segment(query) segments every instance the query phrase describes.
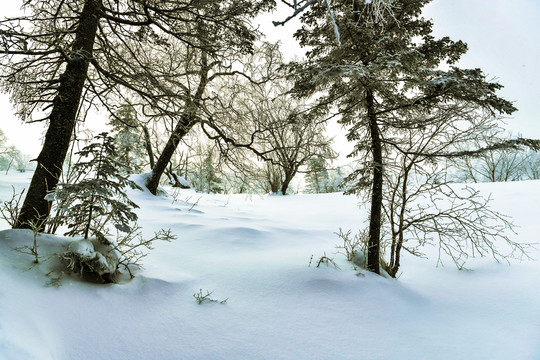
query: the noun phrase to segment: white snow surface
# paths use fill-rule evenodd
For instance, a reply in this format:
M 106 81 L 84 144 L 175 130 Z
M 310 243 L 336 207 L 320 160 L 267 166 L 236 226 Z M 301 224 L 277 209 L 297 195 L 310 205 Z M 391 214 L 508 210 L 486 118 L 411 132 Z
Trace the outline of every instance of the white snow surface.
M 70 360 L 79 359 L 379 359 L 540 359 L 540 304 L 539 263 L 534 260 L 505 264 L 489 258 L 469 260 L 467 271 L 459 271 L 444 259 L 446 267 L 436 266 L 437 249 L 426 249 L 429 259 L 404 256 L 401 276 L 396 280 L 356 271 L 334 247 L 341 242 L 334 233 L 340 228 L 356 230 L 365 226 L 366 212 L 359 207 L 359 199 L 339 194 L 272 196 L 199 194 L 191 190 L 174 191 L 165 188 L 169 194 L 158 197 L 138 190 L 130 190 L 129 195 L 139 206 L 139 222 L 148 237 L 161 228 L 170 229 L 179 237 L 171 242 L 154 243 L 155 248 L 144 260 L 143 267 L 129 283 L 103 285 L 84 283 L 76 278 L 64 277 L 57 286 L 51 286 L 51 279 L 60 276 L 54 254 L 64 251 L 73 239 L 49 235 L 38 235 L 40 265 L 33 264 L 33 257 L 13 249 L 32 245 L 33 233 L 26 230 L 11 230 L 3 220 L 0 235 L 0 359 Z M 540 181 L 477 185 L 487 195 L 492 192 L 494 208 L 514 217 L 518 234 L 512 238 L 524 242 L 539 242 Z M 11 184 L 20 189 L 29 183 L 31 173 L 0 175 L 0 200 L 11 198 Z M 202 290 L 212 292 L 211 298 L 227 303 L 207 302 L 199 305 L 192 295 Z M 313 264 L 325 253 L 339 265 L 339 269 Z M 539 258 L 535 250 L 530 256 Z
M 88 240 L 82 240 L 74 241 L 68 245 L 68 251 L 79 254 L 80 257 L 86 260 L 94 258 L 96 253 L 95 253 L 93 244 Z

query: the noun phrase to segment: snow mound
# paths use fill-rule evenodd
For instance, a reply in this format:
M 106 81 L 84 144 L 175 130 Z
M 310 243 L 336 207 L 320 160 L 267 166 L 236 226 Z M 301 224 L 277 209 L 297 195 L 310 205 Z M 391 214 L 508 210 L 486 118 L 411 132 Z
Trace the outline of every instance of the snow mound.
M 69 244 L 68 250 L 60 255 L 61 260 L 69 270 L 79 275 L 85 280 L 93 282 L 112 282 L 114 278 L 120 262 L 121 255 L 112 242 L 108 241 L 104 238 L 93 238 L 74 241 Z

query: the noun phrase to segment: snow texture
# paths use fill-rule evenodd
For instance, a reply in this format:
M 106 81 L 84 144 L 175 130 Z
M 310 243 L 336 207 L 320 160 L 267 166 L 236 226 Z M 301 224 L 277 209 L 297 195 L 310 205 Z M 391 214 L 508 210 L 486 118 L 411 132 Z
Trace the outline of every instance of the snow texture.
M 127 359 L 369 359 L 518 359 L 540 359 L 540 291 L 538 262 L 526 260 L 508 265 L 489 258 L 469 260 L 466 270 L 459 271 L 444 257 L 445 267 L 436 267 L 437 249 L 426 248 L 428 260 L 405 255 L 402 262 L 402 273 L 397 281 L 356 270 L 335 247 L 341 241 L 334 233 L 340 228 L 356 231 L 365 225 L 366 211 L 357 198 L 336 194 L 276 196 L 220 195 L 198 194 L 191 190 L 183 190 L 175 196 L 154 197 L 145 191 L 129 190 L 128 194 L 140 207 L 138 215 L 146 237 L 161 228 L 170 229 L 179 237 L 174 241 L 157 243 L 132 281 L 122 284 L 90 284 L 62 274 L 54 255 L 72 249 L 85 256 L 91 256 L 93 243 L 44 234 L 38 236 L 39 265 L 34 265 L 32 256 L 13 250 L 32 243 L 33 233 L 25 230 L 5 230 L 0 232 L 0 359 L 14 360 Z M 482 184 L 477 187 L 493 197 L 496 209 L 514 217 L 519 233 L 512 238 L 525 242 L 537 242 L 540 231 L 540 181 Z M 0 175 L 0 197 L 3 201 L 11 196 L 11 183 L 18 189 L 28 184 L 31 173 Z M 339 266 L 308 267 L 309 258 L 318 259 L 326 253 Z M 198 304 L 192 296 L 201 291 L 217 301 L 228 299 L 224 305 L 217 302 Z M 538 258 L 537 250 L 531 256 Z

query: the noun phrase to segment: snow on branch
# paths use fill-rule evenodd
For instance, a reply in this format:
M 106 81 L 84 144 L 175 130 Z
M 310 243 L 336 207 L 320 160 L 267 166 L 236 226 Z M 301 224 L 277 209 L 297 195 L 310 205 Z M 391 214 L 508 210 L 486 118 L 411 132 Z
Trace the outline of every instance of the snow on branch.
M 289 21 L 294 18 L 299 14 L 303 12 L 306 8 L 316 1 L 317 0 L 310 0 L 306 2 L 300 7 L 298 7 L 299 5 L 296 0 L 295 0 L 293 5 L 292 5 L 285 1 L 281 1 L 284 3 L 294 8 L 294 11 L 292 15 L 288 16 L 285 20 L 281 21 L 272 21 L 273 25 L 277 26 L 281 25 L 282 26 Z M 300 4 L 302 3 L 301 1 Z
M 391 13 L 391 8 L 395 0 L 359 0 L 370 5 L 369 10 L 370 11 L 374 21 L 384 21 L 384 15 L 386 12 Z M 293 8 L 294 12 L 282 21 L 272 21 L 274 26 L 284 26 L 289 21 L 297 16 L 304 11 L 317 0 L 313 0 L 299 1 L 295 0 L 291 3 L 285 0 L 282 0 L 283 3 L 292 8 Z M 323 1 L 327 8 L 328 14 L 333 25 L 337 43 L 341 46 L 340 34 L 338 26 L 333 12 L 329 0 L 319 0 Z
M 277 26 L 281 25 L 282 26 L 290 20 L 295 17 L 302 12 L 313 3 L 317 0 L 310 0 L 306 2 L 301 6 L 299 8 L 299 3 L 295 0 L 292 5 L 285 1 L 281 1 L 289 6 L 293 7 L 294 12 L 283 21 L 272 21 L 273 25 Z M 337 43 L 341 46 L 340 35 L 339 30 L 332 10 L 330 4 L 328 0 L 321 0 L 326 4 L 329 16 L 333 25 Z M 380 1 L 382 0 L 377 0 Z

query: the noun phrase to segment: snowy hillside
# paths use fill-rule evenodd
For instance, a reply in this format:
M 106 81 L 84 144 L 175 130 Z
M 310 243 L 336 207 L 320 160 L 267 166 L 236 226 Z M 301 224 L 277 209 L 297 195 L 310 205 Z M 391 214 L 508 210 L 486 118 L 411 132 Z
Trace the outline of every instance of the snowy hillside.
M 341 241 L 333 232 L 364 227 L 366 215 L 357 198 L 339 194 L 278 196 L 220 195 L 199 194 L 187 189 L 158 198 L 134 189 L 128 195 L 139 205 L 139 222 L 147 237 L 162 228 L 169 229 L 179 238 L 171 242 L 154 243 L 155 248 L 143 261 L 144 268 L 129 283 L 105 285 L 83 283 L 75 278 L 65 277 L 56 284 L 51 284 L 52 254 L 65 251 L 68 239 L 44 235 L 38 236 L 39 265 L 34 265 L 32 256 L 13 250 L 22 246 L 31 246 L 33 234 L 25 230 L 5 230 L 0 232 L 0 359 L 71 360 L 76 359 L 372 359 L 540 359 L 540 264 L 536 261 L 513 262 L 510 266 L 488 258 L 468 261 L 468 270 L 459 271 L 448 262 L 447 267 L 436 267 L 437 249 L 425 249 L 430 259 L 413 258 L 409 254 L 403 259 L 402 274 L 396 281 L 356 270 L 335 247 Z M 487 194 L 492 193 L 496 209 L 514 217 L 518 234 L 513 238 L 523 242 L 539 242 L 540 181 L 485 184 L 478 187 Z M 17 190 L 29 183 L 32 174 L 0 174 L 0 200 L 10 199 L 13 184 Z M 194 296 L 201 291 L 217 301 L 198 304 Z M 325 254 L 340 267 L 315 264 Z M 539 259 L 538 251 L 530 255 Z

